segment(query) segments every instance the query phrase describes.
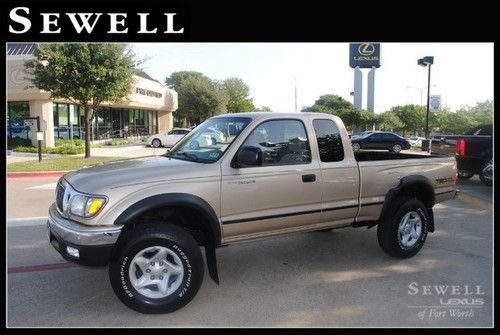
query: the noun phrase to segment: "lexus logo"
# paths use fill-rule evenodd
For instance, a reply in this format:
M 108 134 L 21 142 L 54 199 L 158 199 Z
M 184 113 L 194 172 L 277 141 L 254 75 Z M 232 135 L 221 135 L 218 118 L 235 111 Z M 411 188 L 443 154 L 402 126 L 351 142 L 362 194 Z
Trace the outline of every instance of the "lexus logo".
M 369 43 L 363 43 L 359 45 L 358 50 L 359 54 L 364 56 L 368 56 L 372 55 L 375 51 L 375 48 L 373 44 Z

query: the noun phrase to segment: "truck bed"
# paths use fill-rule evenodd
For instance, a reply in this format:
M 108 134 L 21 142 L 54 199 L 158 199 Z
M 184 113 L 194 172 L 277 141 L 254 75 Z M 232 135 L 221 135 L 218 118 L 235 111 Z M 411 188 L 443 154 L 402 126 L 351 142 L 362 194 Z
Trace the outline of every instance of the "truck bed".
M 408 153 L 397 153 L 385 151 L 358 151 L 353 153 L 357 162 L 372 161 L 396 160 L 405 159 L 418 159 L 441 158 L 447 155 L 445 155 L 438 153 L 433 153 L 430 155 L 426 154 Z

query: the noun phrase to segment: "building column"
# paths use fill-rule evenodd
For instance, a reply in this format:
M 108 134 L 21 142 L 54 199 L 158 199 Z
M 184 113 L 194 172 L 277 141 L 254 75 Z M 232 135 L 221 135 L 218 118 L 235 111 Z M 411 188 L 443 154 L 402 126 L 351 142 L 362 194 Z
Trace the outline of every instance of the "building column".
M 173 126 L 173 117 L 172 112 L 166 111 L 158 111 L 158 131 L 159 133 L 166 132 L 171 130 Z
M 54 137 L 54 128 L 53 117 L 52 102 L 49 100 L 29 100 L 30 117 L 40 117 L 40 123 L 41 131 L 43 131 L 44 135 L 42 143 L 42 147 L 51 147 L 51 148 L 55 146 Z M 31 137 L 32 145 L 36 146 L 38 145 L 36 133 L 36 128 L 31 130 Z

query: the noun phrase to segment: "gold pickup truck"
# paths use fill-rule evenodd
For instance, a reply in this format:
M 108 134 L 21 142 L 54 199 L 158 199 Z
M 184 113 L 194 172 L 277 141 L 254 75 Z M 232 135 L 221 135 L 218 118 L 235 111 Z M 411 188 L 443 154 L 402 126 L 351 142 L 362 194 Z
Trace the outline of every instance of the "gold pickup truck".
M 379 244 L 384 251 L 395 257 L 406 258 L 414 256 L 422 248 L 428 233 L 434 231 L 433 205 L 456 197 L 457 171 L 455 157 L 379 151 L 354 151 L 342 121 L 337 116 L 315 113 L 243 113 L 216 116 L 199 125 L 162 156 L 140 158 L 100 165 L 68 173 L 59 180 L 56 190 L 56 202 L 50 207 L 47 225 L 50 242 L 65 259 L 84 265 L 108 266 L 111 285 L 122 302 L 134 310 L 145 313 L 166 313 L 180 308 L 193 299 L 202 283 L 205 265 L 200 248 L 204 246 L 208 271 L 213 280 L 219 284 L 216 261 L 216 248 L 280 234 L 350 227 L 377 227 Z M 213 138 L 207 138 L 212 133 L 221 134 Z

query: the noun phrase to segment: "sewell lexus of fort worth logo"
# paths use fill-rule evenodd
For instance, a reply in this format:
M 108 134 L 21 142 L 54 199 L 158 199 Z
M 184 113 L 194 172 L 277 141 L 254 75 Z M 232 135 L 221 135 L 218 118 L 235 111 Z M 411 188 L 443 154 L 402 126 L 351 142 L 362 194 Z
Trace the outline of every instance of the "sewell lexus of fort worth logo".
M 485 293 L 482 285 L 428 285 L 430 284 L 422 285 L 416 282 L 411 282 L 408 286 L 408 295 L 415 297 L 430 297 L 424 300 L 429 303 L 407 306 L 417 310 L 417 316 L 420 320 L 431 319 L 458 318 L 473 318 L 483 307 L 485 303 Z

